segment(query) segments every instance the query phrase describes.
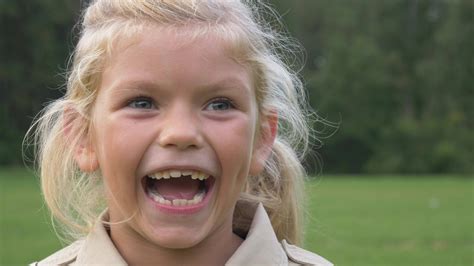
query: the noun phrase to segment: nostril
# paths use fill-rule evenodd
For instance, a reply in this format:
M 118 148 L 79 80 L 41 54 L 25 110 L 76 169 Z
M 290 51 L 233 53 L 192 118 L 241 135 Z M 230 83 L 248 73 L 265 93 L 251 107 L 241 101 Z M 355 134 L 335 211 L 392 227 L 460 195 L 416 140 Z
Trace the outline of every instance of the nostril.
M 174 144 L 170 143 L 164 145 L 160 145 L 165 148 L 175 148 L 181 150 L 191 149 L 195 149 L 199 147 L 198 146 L 194 144 L 178 143 Z
M 197 133 L 191 133 L 189 132 L 185 133 L 179 132 L 181 133 L 177 133 L 169 134 L 171 133 L 163 134 L 159 137 L 159 141 L 160 146 L 168 148 L 173 147 L 180 149 L 199 148 L 202 144 L 202 137 Z

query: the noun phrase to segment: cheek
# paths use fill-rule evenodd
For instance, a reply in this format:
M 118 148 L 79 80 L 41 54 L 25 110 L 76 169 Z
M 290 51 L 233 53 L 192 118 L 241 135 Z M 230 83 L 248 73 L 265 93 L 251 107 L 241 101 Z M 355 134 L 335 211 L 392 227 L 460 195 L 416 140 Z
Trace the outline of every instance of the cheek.
M 253 146 L 254 132 L 254 127 L 250 119 L 238 119 L 222 127 L 222 125 L 217 125 L 209 131 L 213 133 L 212 138 L 215 144 L 214 146 L 222 167 L 223 174 L 226 176 L 232 176 L 233 178 L 244 179 L 247 177 Z
M 111 119 L 103 121 L 97 128 L 97 141 L 96 145 L 98 152 L 98 156 L 100 168 L 106 184 L 110 192 L 114 195 L 130 195 L 137 188 L 132 184 L 138 184 L 139 180 L 136 175 L 138 166 L 147 146 L 150 135 L 149 131 L 145 130 L 135 123 L 125 121 L 126 120 Z

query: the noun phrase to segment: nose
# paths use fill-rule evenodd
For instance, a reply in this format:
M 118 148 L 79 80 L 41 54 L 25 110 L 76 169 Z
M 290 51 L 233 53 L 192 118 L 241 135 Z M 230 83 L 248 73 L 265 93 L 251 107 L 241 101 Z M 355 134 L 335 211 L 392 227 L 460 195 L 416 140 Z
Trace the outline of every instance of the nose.
M 203 139 L 200 131 L 199 122 L 195 114 L 191 110 L 187 110 L 184 108 L 177 107 L 167 111 L 162 114 L 162 129 L 158 138 L 158 142 L 160 146 L 169 148 L 170 147 L 174 147 L 180 150 L 183 150 L 191 148 L 198 148 L 202 145 Z

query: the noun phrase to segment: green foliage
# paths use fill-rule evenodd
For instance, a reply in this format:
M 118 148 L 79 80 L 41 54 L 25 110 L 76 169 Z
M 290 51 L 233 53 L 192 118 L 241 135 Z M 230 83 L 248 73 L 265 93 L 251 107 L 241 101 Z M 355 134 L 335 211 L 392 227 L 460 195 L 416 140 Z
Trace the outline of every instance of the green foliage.
M 0 69 L 0 84 L 2 92 L 0 126 L 1 137 L 0 146 L 0 165 L 7 164 L 17 164 L 21 162 L 21 143 L 24 135 L 36 113 L 40 111 L 44 103 L 61 95 L 60 91 L 56 90 L 65 82 L 60 73 L 64 72 L 65 66 L 72 41 L 71 29 L 79 11 L 78 1 L 30 0 L 19 0 L 17 1 L 0 1 L 0 16 L 1 20 L 0 27 L 1 36 L 0 43 L 1 60 Z
M 474 7 L 471 1 L 411 1 L 407 0 L 361 1 L 293 1 L 277 5 L 282 13 L 286 12 L 290 27 L 308 50 L 308 60 L 304 74 L 313 107 L 330 121 L 340 122 L 340 128 L 336 135 L 326 141 L 326 145 L 320 152 L 325 163 L 325 172 L 418 173 L 473 173 L 472 159 L 474 155 L 474 133 L 472 100 L 473 93 L 474 23 L 473 19 Z
M 410 119 L 405 119 L 390 127 L 385 128 L 382 132 L 380 146 L 376 147 L 374 152 L 377 156 L 372 157 L 367 164 L 367 168 L 368 172 L 393 172 L 397 171 L 403 173 L 423 173 L 431 171 L 438 172 L 447 172 L 470 173 L 474 172 L 472 161 L 472 152 L 474 148 L 471 135 L 468 130 L 456 130 L 456 128 L 462 128 L 460 124 L 451 120 L 431 120 L 429 119 L 417 121 Z

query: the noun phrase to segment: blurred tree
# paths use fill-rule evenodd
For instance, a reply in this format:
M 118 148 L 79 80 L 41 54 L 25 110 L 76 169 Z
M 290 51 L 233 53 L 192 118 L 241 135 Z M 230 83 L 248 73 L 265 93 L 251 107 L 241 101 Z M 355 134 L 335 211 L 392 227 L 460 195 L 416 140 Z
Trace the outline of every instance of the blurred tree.
M 307 50 L 307 62 L 304 74 L 313 107 L 330 120 L 341 123 L 338 134 L 326 141 L 326 147 L 320 150 L 325 163 L 325 172 L 423 173 L 430 172 L 450 172 L 473 173 L 472 163 L 474 143 L 472 117 L 473 48 L 473 6 L 472 1 L 409 0 L 329 1 L 274 1 L 276 7 L 280 10 L 291 29 Z
M 35 114 L 39 112 L 46 101 L 60 96 L 60 91 L 55 89 L 64 84 L 64 78 L 60 73 L 65 71 L 65 67 L 72 41 L 71 30 L 79 12 L 79 2 L 71 0 L 65 1 L 43 0 L 19 0 L 15 1 L 0 1 L 0 31 L 2 37 L 0 41 L 1 62 L 0 67 L 0 84 L 2 92 L 0 126 L 0 164 L 21 163 L 21 145 L 22 139 Z

